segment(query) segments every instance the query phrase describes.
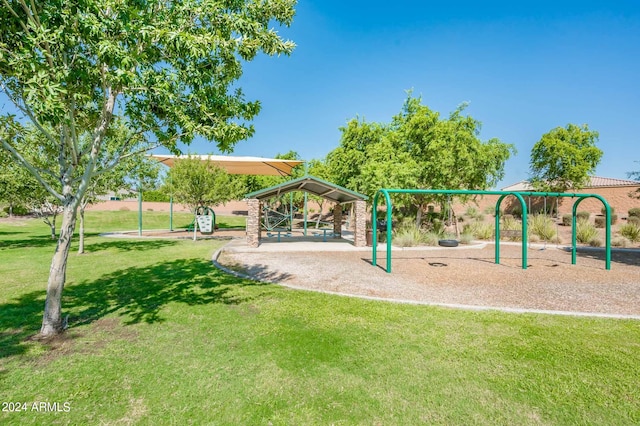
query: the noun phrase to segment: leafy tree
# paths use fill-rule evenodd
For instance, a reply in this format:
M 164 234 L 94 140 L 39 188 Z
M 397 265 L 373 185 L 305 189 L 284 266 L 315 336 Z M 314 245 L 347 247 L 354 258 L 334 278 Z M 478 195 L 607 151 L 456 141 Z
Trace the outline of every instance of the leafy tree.
M 308 174 L 319 178 L 325 180 L 330 180 L 331 178 L 329 169 L 325 161 L 317 159 L 311 159 L 307 164 L 307 170 Z M 326 203 L 327 202 L 326 198 L 314 195 L 309 195 L 309 200 L 314 202 L 318 205 L 319 209 L 318 214 L 316 218 L 315 228 L 318 229 L 322 218 L 322 213 Z
M 188 207 L 195 213 L 199 206 L 213 207 L 241 197 L 244 189 L 241 181 L 230 175 L 224 170 L 215 164 L 207 161 L 203 161 L 198 158 L 190 157 L 176 162 L 167 175 L 166 182 L 167 191 L 173 196 L 175 201 Z
M 596 145 L 598 138 L 598 132 L 589 130 L 587 125 L 578 126 L 573 124 L 569 124 L 564 128 L 558 127 L 545 134 L 532 148 L 530 166 L 532 186 L 537 190 L 555 192 L 564 192 L 570 189 L 580 189 L 588 182 L 589 176 L 594 173 L 603 153 Z
M 8 210 L 9 216 L 13 216 L 13 209 L 17 206 L 25 206 L 30 195 L 34 193 L 39 187 L 38 182 L 24 169 L 15 164 L 5 151 L 0 150 L 0 200 L 8 205 Z
M 161 145 L 178 154 L 178 143 L 190 143 L 197 134 L 215 142 L 219 151 L 230 152 L 237 141 L 253 135 L 253 127 L 247 123 L 261 110 L 259 102 L 247 101 L 237 84 L 242 72 L 242 61 L 251 61 L 260 51 L 270 55 L 289 54 L 294 44 L 283 40 L 269 25 L 276 24 L 290 25 L 293 17 L 295 0 L 236 1 L 208 0 L 115 2 L 110 0 L 89 0 L 81 2 L 2 0 L 0 11 L 0 89 L 15 106 L 18 116 L 5 111 L 0 118 L 0 145 L 64 206 L 58 244 L 50 269 L 41 334 L 47 336 L 62 332 L 61 299 L 65 282 L 67 261 L 79 204 L 96 176 L 111 170 L 122 160 L 140 151 Z M 27 121 L 37 128 L 46 144 L 43 148 L 51 153 L 45 168 L 40 168 L 29 162 L 22 149 Z M 122 116 L 121 120 L 140 137 L 123 140 L 109 137 L 115 111 Z M 58 184 L 52 185 L 44 176 L 54 177 Z
M 340 128 L 342 134 L 339 146 L 327 155 L 326 162 L 333 183 L 360 192 L 364 192 L 362 177 L 362 168 L 368 162 L 367 153 L 367 148 L 380 142 L 383 136 L 388 133 L 388 129 L 378 123 L 367 123 L 364 119 L 354 118 L 348 122 L 346 126 Z
M 466 104 L 460 105 L 447 119 L 442 119 L 439 113 L 422 104 L 422 99 L 414 97 L 409 93 L 400 113 L 392 118 L 391 123 L 368 123 L 353 119 L 342 131 L 341 145 L 328 155 L 328 163 L 336 181 L 349 188 L 371 196 L 382 187 L 408 188 L 461 189 L 486 189 L 496 184 L 504 175 L 504 163 L 515 150 L 513 146 L 494 139 L 484 142 L 479 139 L 480 122 L 463 114 Z M 422 213 L 428 203 L 437 202 L 444 204 L 447 196 L 403 195 L 394 195 L 394 204 L 416 215 L 416 225 L 420 226 Z

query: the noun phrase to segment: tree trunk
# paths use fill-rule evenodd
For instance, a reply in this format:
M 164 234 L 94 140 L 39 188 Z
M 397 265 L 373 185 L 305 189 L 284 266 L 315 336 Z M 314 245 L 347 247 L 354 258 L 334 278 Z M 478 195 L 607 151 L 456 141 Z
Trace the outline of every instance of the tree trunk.
M 416 224 L 416 229 L 420 229 L 421 228 L 422 220 L 422 205 L 418 205 L 417 207 Z
M 79 241 L 78 254 L 83 254 L 84 252 L 84 207 L 80 207 L 79 216 Z
M 318 201 L 319 211 L 315 226 L 315 229 L 318 229 L 322 215 L 323 210 L 323 206 L 324 202 L 321 203 L 319 202 Z
M 76 206 L 69 205 L 64 207 L 63 217 L 57 246 L 52 260 L 48 282 L 42 326 L 40 332 L 42 336 L 51 336 L 56 335 L 62 332 L 64 327 L 61 310 L 61 302 L 62 294 L 66 278 L 66 273 L 67 261 L 70 248 L 76 220 Z

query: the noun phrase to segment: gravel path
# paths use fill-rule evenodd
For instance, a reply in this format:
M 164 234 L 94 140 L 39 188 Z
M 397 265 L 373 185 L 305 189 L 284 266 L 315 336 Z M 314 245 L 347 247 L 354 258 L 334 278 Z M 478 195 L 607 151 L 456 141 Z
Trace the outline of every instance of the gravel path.
M 606 271 L 603 250 L 581 250 L 578 254 L 577 265 L 571 265 L 571 252 L 555 247 L 529 249 L 527 270 L 521 270 L 520 246 L 501 245 L 501 265 L 494 264 L 494 246 L 490 244 L 482 248 L 393 251 L 392 274 L 385 273 L 385 252 L 378 252 L 378 268 L 371 265 L 371 251 L 331 251 L 280 252 L 253 250 L 242 247 L 242 243 L 232 242 L 221 251 L 217 261 L 222 265 L 249 275 L 257 279 L 305 289 L 409 302 L 471 307 L 478 309 L 487 307 L 518 311 L 553 311 L 557 313 L 586 314 L 640 318 L 640 255 L 638 251 L 612 252 L 612 270 Z

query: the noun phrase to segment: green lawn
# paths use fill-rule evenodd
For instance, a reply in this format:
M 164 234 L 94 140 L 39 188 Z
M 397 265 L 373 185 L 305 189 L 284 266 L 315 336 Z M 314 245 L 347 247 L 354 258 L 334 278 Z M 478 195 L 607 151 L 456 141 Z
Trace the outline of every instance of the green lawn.
M 39 329 L 50 258 L 56 245 L 47 237 L 48 227 L 35 220 L 0 223 L 0 401 L 26 403 L 27 412 L 0 412 L 0 424 L 226 424 L 230 425 L 385 424 L 519 424 L 640 424 L 640 322 L 630 321 L 465 311 L 369 301 L 293 290 L 233 278 L 211 267 L 210 258 L 222 241 L 108 239 L 97 236 L 98 232 L 120 228 L 128 212 L 89 213 L 86 255 L 71 254 L 63 302 L 71 327 L 63 337 L 48 343 L 28 339 Z M 33 412 L 32 402 L 58 403 L 61 411 L 67 401 L 68 412 Z
M 92 231 L 96 233 L 113 231 L 134 230 L 138 229 L 138 211 L 119 211 L 115 212 L 103 211 L 92 211 L 86 213 L 86 221 L 87 233 Z M 142 230 L 169 229 L 170 223 L 170 216 L 168 212 L 161 212 L 145 211 L 142 215 Z M 216 224 L 221 228 L 245 227 L 245 217 L 239 216 L 216 216 Z M 173 213 L 173 226 L 175 230 L 185 228 L 192 223 L 194 217 L 192 213 L 178 212 Z

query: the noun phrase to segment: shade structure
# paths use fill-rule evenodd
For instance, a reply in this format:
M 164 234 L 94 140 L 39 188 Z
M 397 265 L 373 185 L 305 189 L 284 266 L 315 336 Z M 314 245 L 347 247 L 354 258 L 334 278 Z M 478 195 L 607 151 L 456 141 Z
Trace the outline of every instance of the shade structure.
M 292 169 L 304 162 L 300 160 L 291 160 L 246 156 L 201 155 L 159 155 L 153 154 L 151 157 L 172 168 L 176 161 L 180 161 L 181 159 L 196 158 L 213 163 L 225 170 L 230 174 L 257 175 L 288 176 L 291 175 Z
M 252 198 L 263 200 L 293 191 L 304 191 L 322 197 L 340 204 L 352 202 L 359 200 L 366 201 L 368 197 L 335 184 L 310 175 L 305 176 L 282 183 L 274 186 L 250 193 L 245 196 L 248 200 Z

